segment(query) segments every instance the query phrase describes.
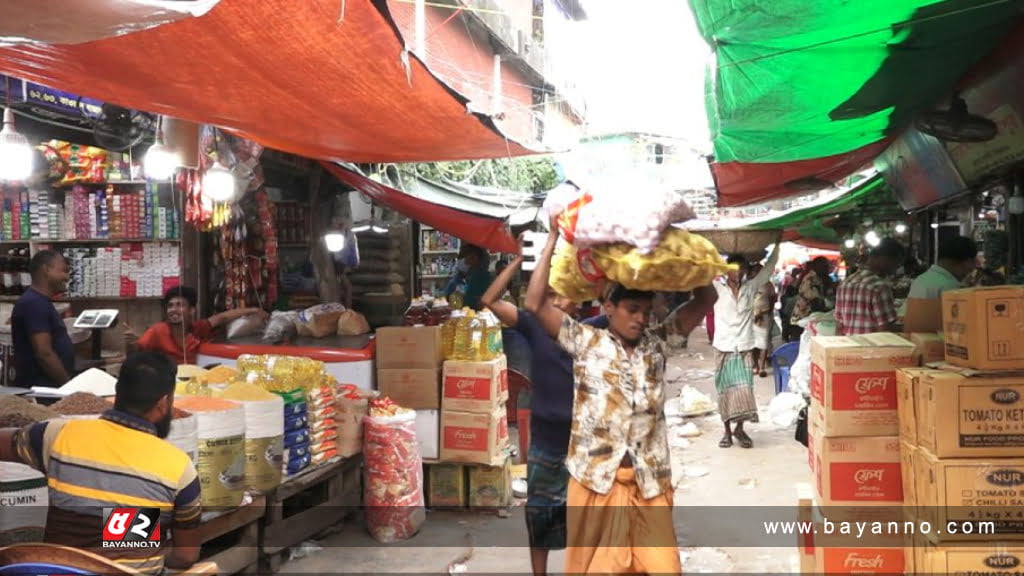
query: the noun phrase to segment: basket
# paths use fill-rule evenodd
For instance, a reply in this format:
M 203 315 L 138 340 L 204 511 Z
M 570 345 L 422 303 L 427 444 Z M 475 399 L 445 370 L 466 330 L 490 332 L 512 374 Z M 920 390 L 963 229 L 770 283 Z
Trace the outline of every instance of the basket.
M 714 244 L 717 249 L 723 254 L 741 254 L 753 261 L 759 261 L 764 258 L 766 249 L 771 245 L 779 241 L 781 237 L 781 230 L 703 230 L 701 231 L 691 231 L 691 233 L 702 236 Z

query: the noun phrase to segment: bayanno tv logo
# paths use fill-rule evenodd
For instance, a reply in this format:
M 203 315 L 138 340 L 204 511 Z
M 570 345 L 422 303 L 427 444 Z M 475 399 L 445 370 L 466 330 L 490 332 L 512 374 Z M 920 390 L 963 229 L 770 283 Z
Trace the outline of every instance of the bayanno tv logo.
M 160 510 L 156 508 L 122 508 L 104 508 L 104 523 L 102 539 L 102 548 L 117 549 L 154 549 L 159 548 L 161 541 L 160 518 Z

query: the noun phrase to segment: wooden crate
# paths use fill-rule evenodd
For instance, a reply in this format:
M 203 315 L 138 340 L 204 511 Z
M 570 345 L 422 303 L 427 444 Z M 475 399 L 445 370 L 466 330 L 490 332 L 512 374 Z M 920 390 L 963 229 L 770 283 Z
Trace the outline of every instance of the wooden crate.
M 282 554 L 287 548 L 295 546 L 344 519 L 359 509 L 362 496 L 362 455 L 355 456 L 316 467 L 285 482 L 274 491 L 267 495 L 266 510 L 261 529 L 261 567 L 275 573 L 283 561 Z
M 260 522 L 267 510 L 266 499 L 262 496 L 253 496 L 252 502 L 238 508 L 203 521 L 198 530 L 202 547 L 200 554 L 200 561 L 213 562 L 218 566 L 217 574 L 222 576 L 236 574 L 257 574 L 259 562 L 259 543 Z

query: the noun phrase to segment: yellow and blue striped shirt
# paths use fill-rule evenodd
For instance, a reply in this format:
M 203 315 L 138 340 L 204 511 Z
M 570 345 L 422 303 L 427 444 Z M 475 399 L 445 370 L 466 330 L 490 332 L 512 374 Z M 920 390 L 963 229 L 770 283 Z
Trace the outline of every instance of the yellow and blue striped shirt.
M 93 420 L 53 420 L 30 425 L 21 430 L 15 441 L 22 461 L 47 475 L 50 501 L 45 538 L 47 542 L 89 550 L 147 574 L 159 574 L 163 571 L 165 550 L 163 545 L 154 556 L 153 549 L 102 549 L 104 507 L 148 507 L 161 509 L 161 527 L 193 528 L 199 524 L 201 512 L 199 479 L 194 465 L 186 454 L 171 443 L 157 437 L 155 427 L 145 419 L 120 411 L 112 410 Z

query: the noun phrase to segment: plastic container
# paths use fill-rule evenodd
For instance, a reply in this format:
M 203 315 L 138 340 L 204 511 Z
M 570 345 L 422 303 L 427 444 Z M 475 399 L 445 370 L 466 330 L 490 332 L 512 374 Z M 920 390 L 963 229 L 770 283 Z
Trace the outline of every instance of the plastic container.
M 245 422 L 245 409 L 240 403 L 217 398 L 193 397 L 182 397 L 175 402 L 180 408 L 193 414 L 197 417 L 198 455 L 196 466 L 202 488 L 202 505 L 204 509 L 233 508 L 240 506 L 243 500 L 246 486 Z
M 474 311 L 470 311 L 466 328 L 469 342 L 468 347 L 462 354 L 462 360 L 471 361 L 480 361 L 484 359 L 484 352 L 486 348 L 487 326 L 485 320 Z
M 495 359 L 503 354 L 503 344 L 502 327 L 501 323 L 494 314 L 486 310 L 483 314 L 483 319 L 485 323 L 485 337 L 482 348 L 481 359 L 486 361 Z
M 469 352 L 471 344 L 471 336 L 469 330 L 470 315 L 468 311 L 464 310 L 459 313 L 452 329 L 453 339 L 452 350 L 449 359 L 460 360 L 466 360 L 466 354 Z
M 47 479 L 43 474 L 28 466 L 18 463 L 0 462 L 0 547 L 19 543 L 39 541 L 43 539 L 47 519 L 48 499 Z
M 463 311 L 458 310 L 451 313 L 450 317 L 442 326 L 442 349 L 445 360 L 454 359 L 454 354 L 456 342 L 456 336 L 460 323 L 464 317 Z

